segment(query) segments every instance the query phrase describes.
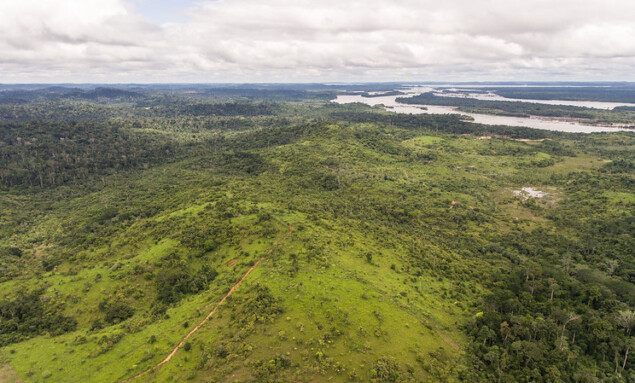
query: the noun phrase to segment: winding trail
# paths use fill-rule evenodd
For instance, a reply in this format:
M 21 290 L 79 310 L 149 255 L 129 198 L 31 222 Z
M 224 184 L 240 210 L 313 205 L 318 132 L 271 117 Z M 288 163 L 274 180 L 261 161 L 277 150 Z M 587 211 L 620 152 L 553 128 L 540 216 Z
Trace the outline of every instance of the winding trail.
M 128 378 L 118 381 L 118 383 L 125 383 L 139 378 L 159 368 L 163 365 L 170 361 L 173 356 L 177 353 L 179 349 L 183 347 L 187 340 L 205 324 L 215 314 L 218 309 L 226 300 L 242 283 L 248 276 L 264 259 L 268 255 L 284 241 L 289 234 L 295 230 L 294 226 L 290 226 L 288 231 L 284 235 L 274 242 L 270 248 L 265 253 L 252 267 L 248 269 L 246 273 L 242 277 L 229 291 L 214 307 L 205 318 L 186 335 L 180 342 L 162 361 L 142 372 Z M 213 303 L 210 303 L 204 307 L 207 308 Z

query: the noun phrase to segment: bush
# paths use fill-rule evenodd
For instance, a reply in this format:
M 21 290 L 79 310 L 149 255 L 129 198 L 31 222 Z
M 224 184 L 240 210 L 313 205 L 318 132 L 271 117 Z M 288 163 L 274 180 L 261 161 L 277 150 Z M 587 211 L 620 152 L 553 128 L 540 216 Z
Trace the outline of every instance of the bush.
M 402 380 L 402 376 L 399 367 L 395 361 L 388 358 L 384 357 L 379 359 L 378 359 L 371 370 L 370 374 L 372 382 L 380 383 L 387 382 L 398 382 Z
M 105 321 L 112 324 L 120 322 L 129 318 L 134 315 L 134 309 L 125 303 L 123 302 L 116 302 L 105 305 Z
M 209 265 L 205 265 L 196 273 L 192 273 L 185 268 L 165 269 L 160 270 L 156 275 L 155 284 L 157 291 L 157 299 L 164 303 L 175 303 L 179 301 L 183 295 L 188 294 L 196 293 L 206 289 L 210 282 L 217 278 L 218 272 Z
M 204 250 L 207 252 L 216 251 L 214 250 L 218 249 L 219 245 L 215 240 L 211 239 L 210 240 L 206 240 L 204 243 Z
M 21 257 L 23 254 L 22 250 L 18 248 L 14 247 L 4 246 L 5 247 L 0 247 L 0 257 Z
M 91 326 L 91 330 L 98 330 L 103 328 L 103 322 L 100 320 L 96 320 L 92 322 Z
M 6 300 L 0 301 L 0 346 L 21 341 L 30 337 L 48 332 L 54 336 L 75 330 L 77 326 L 77 322 L 74 318 L 65 316 L 58 312 L 62 310 L 50 302 L 50 299 L 45 299 L 41 295 L 42 291 L 26 292 L 19 291 L 14 300 Z
M 217 347 L 216 351 L 216 355 L 220 358 L 222 359 L 226 358 L 229 354 L 229 353 L 225 347 L 225 346 L 221 344 L 221 345 Z

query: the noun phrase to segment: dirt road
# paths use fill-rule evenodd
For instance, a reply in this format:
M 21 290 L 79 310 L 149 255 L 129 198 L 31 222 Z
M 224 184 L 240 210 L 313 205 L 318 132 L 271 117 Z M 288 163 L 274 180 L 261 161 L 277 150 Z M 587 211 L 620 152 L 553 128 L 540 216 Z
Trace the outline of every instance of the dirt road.
M 134 376 L 119 381 L 118 383 L 125 383 L 142 377 L 166 364 L 176 354 L 180 348 L 182 348 L 189 338 L 195 333 L 215 314 L 218 309 L 226 300 L 242 283 L 248 276 L 263 260 L 269 254 L 282 243 L 291 232 L 295 230 L 295 229 L 292 225 L 287 232 L 273 244 L 257 262 L 250 268 L 247 271 L 242 277 L 229 291 L 214 307 L 204 319 L 188 333 L 172 351 L 160 362 L 146 370 Z M 206 308 L 210 306 L 207 304 Z

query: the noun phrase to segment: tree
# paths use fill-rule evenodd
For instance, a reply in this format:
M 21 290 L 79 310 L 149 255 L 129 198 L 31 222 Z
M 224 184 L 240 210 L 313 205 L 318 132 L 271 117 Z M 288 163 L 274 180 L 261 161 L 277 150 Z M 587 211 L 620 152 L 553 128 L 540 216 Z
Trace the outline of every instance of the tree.
M 630 336 L 633 327 L 635 327 L 635 312 L 630 310 L 626 310 L 622 311 L 619 311 L 616 317 L 616 321 L 619 326 L 623 327 L 628 336 Z
M 558 284 L 556 279 L 554 278 L 548 278 L 548 282 L 550 289 L 550 301 L 553 301 L 554 295 L 555 292 L 558 287 Z
M 626 344 L 626 348 L 623 362 L 622 367 L 622 372 L 626 367 L 626 366 L 630 349 L 633 344 L 633 340 L 631 337 L 631 331 L 635 324 L 635 312 L 629 310 L 619 311 L 616 320 L 619 326 L 623 327 L 627 335 Z
M 562 336 L 564 336 L 566 327 L 570 322 L 577 320 L 581 318 L 581 316 L 573 312 L 568 313 L 568 317 L 563 324 L 562 331 Z

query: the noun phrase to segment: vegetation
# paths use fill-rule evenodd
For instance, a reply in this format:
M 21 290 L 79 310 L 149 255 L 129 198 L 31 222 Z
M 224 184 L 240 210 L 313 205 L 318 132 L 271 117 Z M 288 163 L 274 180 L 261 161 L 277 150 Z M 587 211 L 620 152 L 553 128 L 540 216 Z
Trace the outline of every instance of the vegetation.
M 523 117 L 537 116 L 576 119 L 581 119 L 591 124 L 626 124 L 631 125 L 635 124 L 635 113 L 627 107 L 620 107 L 613 110 L 606 110 L 584 107 L 560 105 L 550 105 L 539 103 L 511 101 L 499 101 L 481 100 L 470 98 L 436 96 L 432 91 L 420 95 L 409 97 L 400 97 L 396 100 L 402 103 L 413 104 L 456 106 L 461 111 L 470 113 L 489 114 Z M 558 94 L 546 93 L 543 97 L 539 97 L 542 93 L 528 93 L 526 97 L 518 97 L 522 99 L 534 95 L 539 99 L 561 99 L 568 100 L 571 98 L 557 98 Z M 525 95 L 507 92 L 496 89 L 496 94 L 506 97 L 514 98 Z M 631 95 L 630 100 L 635 99 Z M 635 91 L 630 92 L 635 95 Z
M 574 84 L 574 87 L 568 86 L 560 86 L 512 87 L 499 87 L 493 86 L 487 90 L 493 91 L 503 97 L 525 99 L 554 100 L 600 101 L 605 102 L 619 102 L 632 103 L 635 98 L 635 87 L 629 83 L 618 83 L 604 84 L 578 84 Z
M 631 132 L 583 135 L 467 123 L 452 115 L 398 115 L 358 104 L 342 105 L 327 103 L 331 88 L 290 86 L 261 88 L 121 88 L 120 92 L 91 89 L 19 90 L 29 96 L 0 105 L 3 118 L 0 136 L 0 357 L 24 382 L 117 382 L 155 367 L 185 339 L 170 361 L 134 381 L 339 382 L 629 382 L 635 380 L 633 345 L 635 294 L 634 223 L 635 137 Z M 345 90 L 369 92 L 391 90 L 383 86 L 354 86 Z M 547 193 L 537 198 L 518 192 L 528 186 Z M 224 297 L 213 316 L 185 340 Z M 238 288 L 231 289 L 256 265 Z

